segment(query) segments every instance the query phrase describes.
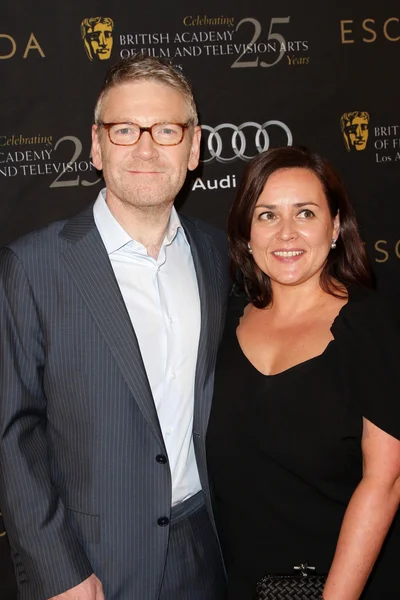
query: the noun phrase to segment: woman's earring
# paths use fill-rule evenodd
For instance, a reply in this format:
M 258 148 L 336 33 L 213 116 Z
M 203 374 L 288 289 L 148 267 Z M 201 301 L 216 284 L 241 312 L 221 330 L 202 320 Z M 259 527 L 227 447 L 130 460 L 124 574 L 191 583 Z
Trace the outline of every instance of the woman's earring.
M 250 245 L 248 242 L 248 250 L 250 254 L 252 254 L 252 250 Z
M 332 240 L 331 249 L 335 249 L 337 245 L 336 242 L 336 240 L 334 239 Z

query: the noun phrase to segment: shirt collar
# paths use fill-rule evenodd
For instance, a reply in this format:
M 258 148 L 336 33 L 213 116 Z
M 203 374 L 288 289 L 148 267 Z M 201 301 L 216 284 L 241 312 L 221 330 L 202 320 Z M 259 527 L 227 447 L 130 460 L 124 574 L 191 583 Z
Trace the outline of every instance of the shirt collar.
M 111 212 L 106 202 L 106 187 L 99 192 L 99 194 L 93 206 L 93 212 L 95 223 L 107 251 L 109 255 L 133 241 L 137 243 L 124 229 L 115 218 Z M 162 246 L 168 245 L 172 243 L 177 235 L 179 233 L 188 245 L 188 242 L 177 212 L 173 205 L 166 233 Z
M 184 230 L 182 226 L 177 212 L 173 205 L 171 212 L 166 234 L 162 245 L 168 245 L 172 243 L 178 233 L 182 234 L 184 240 L 187 242 L 187 239 Z

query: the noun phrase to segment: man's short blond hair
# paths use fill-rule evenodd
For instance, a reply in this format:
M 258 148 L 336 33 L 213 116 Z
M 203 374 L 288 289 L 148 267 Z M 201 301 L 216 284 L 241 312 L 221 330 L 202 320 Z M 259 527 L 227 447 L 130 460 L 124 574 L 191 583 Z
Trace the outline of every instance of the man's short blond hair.
M 114 87 L 126 83 L 145 81 L 153 81 L 171 87 L 181 94 L 185 100 L 188 107 L 189 114 L 188 121 L 190 125 L 195 126 L 198 124 L 198 119 L 197 110 L 191 86 L 189 82 L 183 74 L 168 61 L 141 54 L 136 54 L 129 58 L 123 59 L 110 68 L 107 74 L 96 103 L 94 113 L 94 120 L 97 125 L 101 120 L 101 113 L 103 100 L 108 91 Z

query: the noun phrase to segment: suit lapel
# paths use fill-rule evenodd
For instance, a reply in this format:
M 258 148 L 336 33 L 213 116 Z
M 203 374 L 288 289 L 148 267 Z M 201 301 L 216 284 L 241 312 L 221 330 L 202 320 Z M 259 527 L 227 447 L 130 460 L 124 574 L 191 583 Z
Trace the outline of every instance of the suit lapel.
M 222 312 L 218 274 L 212 251 L 213 247 L 213 241 L 208 235 L 201 231 L 189 220 L 181 218 L 190 245 L 198 282 L 201 311 L 201 324 L 195 382 L 194 430 L 203 435 L 206 429 L 211 405 L 211 392 L 206 382 L 213 370 L 221 325 Z
M 68 221 L 59 235 L 70 242 L 63 254 L 65 265 L 80 292 L 120 368 L 122 374 L 147 422 L 158 440 L 164 445 L 156 410 L 137 339 L 121 294 L 108 256 L 94 222 L 92 206 Z

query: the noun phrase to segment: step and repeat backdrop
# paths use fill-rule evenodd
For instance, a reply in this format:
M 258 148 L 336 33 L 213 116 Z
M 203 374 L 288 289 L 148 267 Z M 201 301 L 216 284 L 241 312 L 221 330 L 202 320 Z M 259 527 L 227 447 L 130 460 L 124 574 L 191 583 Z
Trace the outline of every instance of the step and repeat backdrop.
M 51 221 L 73 215 L 94 200 L 102 186 L 101 174 L 95 171 L 90 155 L 90 131 L 94 102 L 108 66 L 119 59 L 138 52 L 168 58 L 192 80 L 203 131 L 202 160 L 198 169 L 190 175 L 177 203 L 182 211 L 223 227 L 245 164 L 261 151 L 277 145 L 305 145 L 325 155 L 340 172 L 350 192 L 379 287 L 394 303 L 399 299 L 400 233 L 400 14 L 398 0 L 327 3 L 313 0 L 223 1 L 175 0 L 171 3 L 155 0 L 150 4 L 83 0 L 75 3 L 3 1 L 0 10 L 0 58 L 1 80 L 0 145 L 0 246 Z M 6 532 L 0 524 L 0 595 L 3 600 L 16 598 Z

